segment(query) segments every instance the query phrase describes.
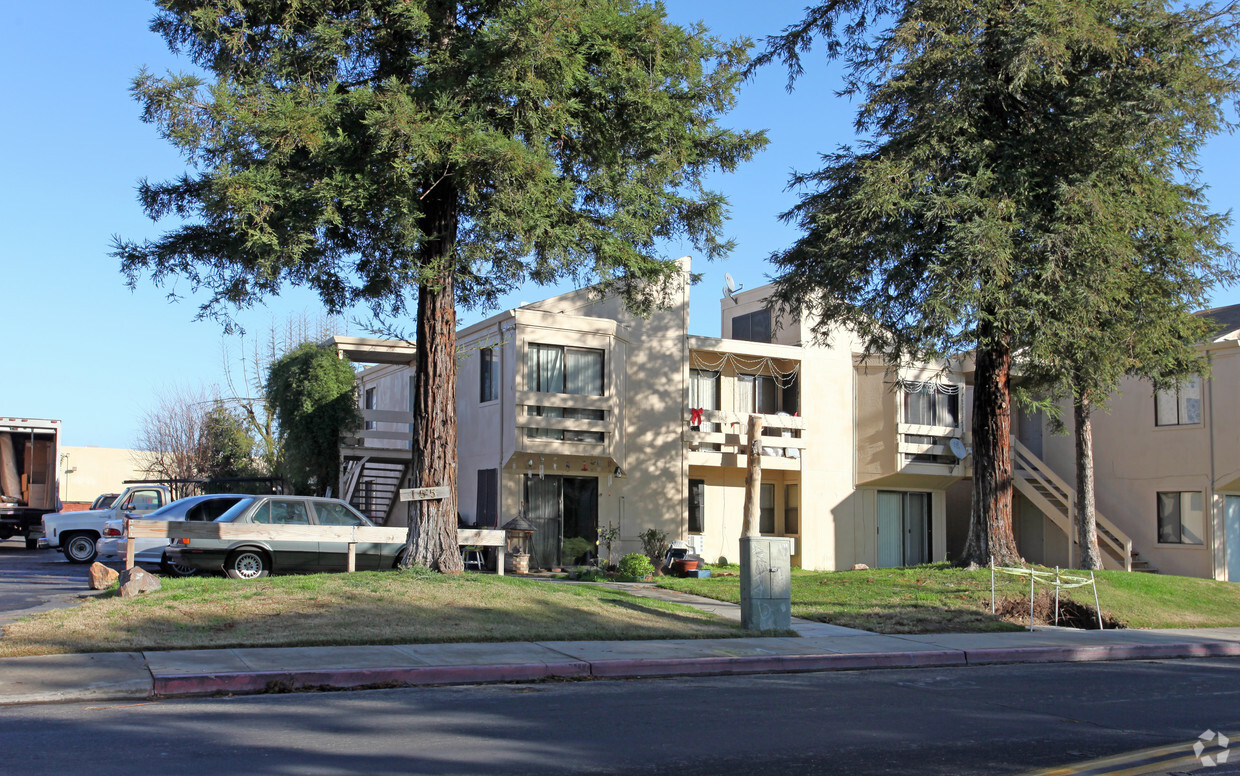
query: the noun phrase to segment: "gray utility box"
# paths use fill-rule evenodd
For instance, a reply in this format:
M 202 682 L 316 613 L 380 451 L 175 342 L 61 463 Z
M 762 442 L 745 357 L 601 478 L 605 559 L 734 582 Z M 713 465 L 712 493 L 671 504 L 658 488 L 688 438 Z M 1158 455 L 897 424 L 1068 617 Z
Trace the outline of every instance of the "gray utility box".
M 788 538 L 762 537 L 745 537 L 740 540 L 740 567 L 742 627 L 751 630 L 786 630 L 791 628 L 790 585 L 790 568 L 792 540 Z

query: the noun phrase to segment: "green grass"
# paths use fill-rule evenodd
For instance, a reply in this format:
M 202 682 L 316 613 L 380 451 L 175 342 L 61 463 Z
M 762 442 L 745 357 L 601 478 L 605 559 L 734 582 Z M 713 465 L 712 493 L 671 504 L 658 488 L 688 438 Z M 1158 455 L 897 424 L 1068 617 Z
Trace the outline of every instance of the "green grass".
M 0 642 L 0 657 L 54 653 L 238 647 L 553 640 L 609 640 L 751 636 L 737 625 L 692 608 L 634 596 L 602 587 L 557 584 L 479 574 L 448 576 L 413 570 L 270 577 L 252 583 L 216 577 L 163 578 L 160 591 L 134 598 L 121 598 L 114 591 L 91 599 L 74 608 L 41 613 L 6 627 Z
M 940 564 L 906 568 L 828 572 L 792 571 L 792 614 L 796 617 L 883 633 L 973 632 L 1021 629 L 1019 614 L 1007 619 L 990 614 L 990 572 L 986 569 L 971 571 Z M 1151 628 L 1240 626 L 1240 585 L 1203 579 L 1111 571 L 1097 572 L 1099 598 L 1104 615 L 1126 627 Z M 738 566 L 712 567 L 711 579 L 660 579 L 659 586 L 726 601 L 739 602 L 739 583 Z M 996 598 L 1028 601 L 1028 581 L 1000 574 L 996 582 Z M 1064 591 L 1063 598 L 1093 607 L 1092 588 Z

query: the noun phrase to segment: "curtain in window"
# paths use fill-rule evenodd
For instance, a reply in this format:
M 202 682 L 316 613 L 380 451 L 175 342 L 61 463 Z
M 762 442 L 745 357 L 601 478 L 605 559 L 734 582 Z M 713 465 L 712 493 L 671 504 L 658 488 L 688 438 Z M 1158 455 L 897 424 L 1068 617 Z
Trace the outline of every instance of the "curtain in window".
M 739 413 L 746 414 L 755 412 L 754 397 L 754 386 L 755 376 L 751 375 L 737 375 L 734 408 Z
M 1179 391 L 1179 416 L 1181 424 L 1196 424 L 1201 422 L 1201 390 L 1200 383 L 1195 377 L 1181 384 Z
M 1164 543 L 1180 543 L 1180 493 L 1159 492 L 1157 496 L 1158 508 L 1158 541 Z
M 564 391 L 564 352 L 563 347 L 533 344 L 527 349 L 527 390 L 543 392 L 560 393 Z
M 564 353 L 566 369 L 566 393 L 577 395 L 603 395 L 603 352 L 594 350 L 566 349 Z

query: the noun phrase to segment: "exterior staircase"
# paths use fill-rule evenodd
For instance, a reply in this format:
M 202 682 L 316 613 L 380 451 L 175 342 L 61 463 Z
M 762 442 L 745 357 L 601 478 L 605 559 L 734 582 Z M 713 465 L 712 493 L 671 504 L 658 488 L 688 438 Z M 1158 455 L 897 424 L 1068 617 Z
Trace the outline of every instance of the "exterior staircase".
M 1073 525 L 1077 492 L 1013 436 L 1012 441 L 1012 456 L 1014 485 L 1018 491 L 1032 502 L 1046 517 L 1069 537 L 1069 565 L 1073 565 L 1080 550 Z M 1099 547 L 1105 567 L 1157 574 L 1157 569 L 1139 558 L 1139 553 L 1133 550 L 1131 539 L 1113 523 L 1100 513 L 1095 511 Z
M 344 471 L 341 488 L 341 498 L 353 506 L 378 525 L 386 525 L 391 518 L 393 509 L 398 503 L 398 492 L 409 473 L 408 451 L 392 450 L 397 453 L 404 452 L 406 460 L 393 460 L 387 456 L 380 457 L 369 455 L 342 456 Z

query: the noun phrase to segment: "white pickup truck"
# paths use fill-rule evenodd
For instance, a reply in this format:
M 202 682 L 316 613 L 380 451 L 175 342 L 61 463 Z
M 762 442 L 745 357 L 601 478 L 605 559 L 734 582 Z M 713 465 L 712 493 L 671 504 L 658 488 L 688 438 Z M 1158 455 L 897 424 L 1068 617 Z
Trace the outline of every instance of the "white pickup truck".
M 133 485 L 126 489 L 108 509 L 50 513 L 43 516 L 43 537 L 38 540 L 38 548 L 58 548 L 71 563 L 89 563 L 96 558 L 96 542 L 102 535 L 106 522 L 127 517 L 147 514 L 171 502 L 171 494 L 167 486 L 160 485 Z

